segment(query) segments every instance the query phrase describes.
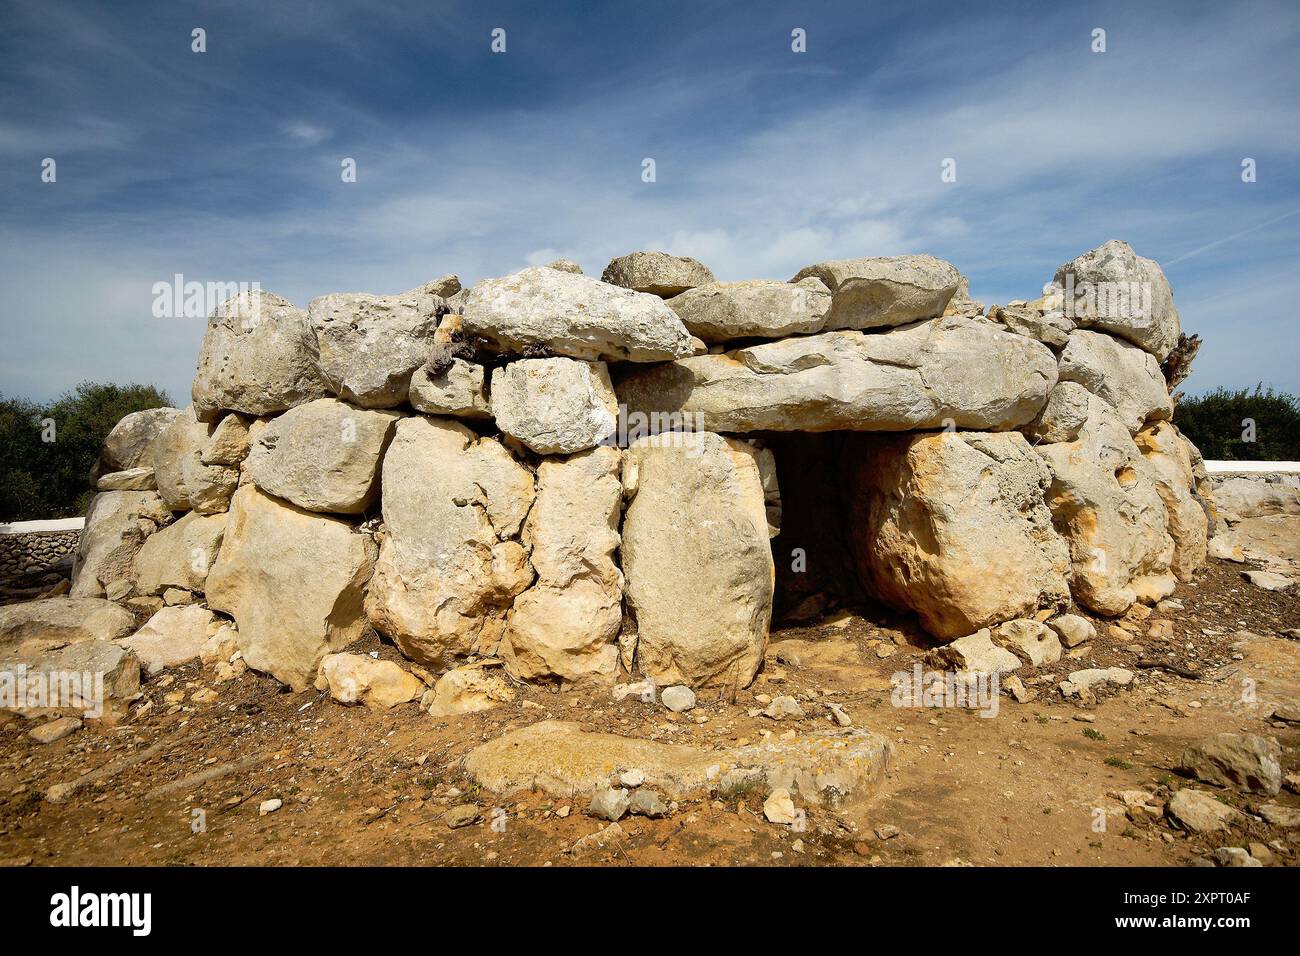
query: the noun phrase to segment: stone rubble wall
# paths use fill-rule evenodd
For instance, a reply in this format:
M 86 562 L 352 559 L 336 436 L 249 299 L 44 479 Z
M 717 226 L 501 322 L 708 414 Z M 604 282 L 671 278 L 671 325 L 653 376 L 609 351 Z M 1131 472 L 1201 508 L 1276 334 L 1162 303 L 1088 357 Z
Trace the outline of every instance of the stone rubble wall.
M 1159 266 L 1114 240 L 1062 266 L 1044 298 L 984 309 L 954 266 L 928 255 L 845 259 L 812 264 L 787 281 L 718 282 L 701 262 L 657 252 L 615 258 L 598 281 L 565 261 L 462 287 L 450 274 L 398 295 L 331 293 L 301 308 L 267 291 L 244 292 L 214 310 L 200 350 L 191 406 L 128 415 L 108 437 L 77 558 L 73 597 L 106 597 L 139 612 L 203 601 L 246 664 L 299 690 L 344 669 L 336 655 L 372 628 L 396 644 L 417 674 L 453 669 L 457 690 L 490 701 L 510 692 L 494 668 L 517 680 L 578 684 L 642 678 L 729 694 L 749 683 L 761 667 L 773 611 L 778 567 L 799 557 L 772 551 L 783 513 L 775 449 L 799 447 L 773 434 L 849 432 L 816 471 L 846 502 L 834 559 L 862 591 L 911 614 L 940 642 L 993 633 L 1011 651 L 1056 639 L 1041 623 L 1076 606 L 1107 616 L 1164 598 L 1204 564 L 1212 507 L 1203 461 L 1171 423 L 1172 406 L 1161 366 L 1182 335 L 1170 288 Z M 799 594 L 805 613 L 816 612 L 818 594 Z
M 7 533 L 0 534 L 0 582 L 7 582 L 25 574 L 35 574 L 50 570 L 62 560 L 76 551 L 81 533 L 77 530 Z

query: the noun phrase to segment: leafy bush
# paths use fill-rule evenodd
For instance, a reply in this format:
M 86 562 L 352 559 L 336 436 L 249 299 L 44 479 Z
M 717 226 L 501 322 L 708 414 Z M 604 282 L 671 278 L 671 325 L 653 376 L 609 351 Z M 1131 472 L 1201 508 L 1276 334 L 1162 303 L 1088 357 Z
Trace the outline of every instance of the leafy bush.
M 1197 445 L 1206 459 L 1231 460 L 1300 460 L 1300 398 L 1288 393 L 1275 391 L 1260 384 L 1253 391 L 1246 389 L 1232 391 L 1222 388 L 1198 397 L 1183 398 L 1176 407 L 1175 422 L 1181 431 Z M 1249 429 L 1249 422 L 1254 422 L 1253 437 Z
M 83 515 L 92 494 L 88 480 L 107 434 L 120 419 L 131 412 L 170 405 L 168 395 L 153 386 L 107 384 L 84 382 L 46 406 L 20 398 L 0 399 L 0 521 L 48 519 Z M 52 433 L 54 441 L 44 440 Z

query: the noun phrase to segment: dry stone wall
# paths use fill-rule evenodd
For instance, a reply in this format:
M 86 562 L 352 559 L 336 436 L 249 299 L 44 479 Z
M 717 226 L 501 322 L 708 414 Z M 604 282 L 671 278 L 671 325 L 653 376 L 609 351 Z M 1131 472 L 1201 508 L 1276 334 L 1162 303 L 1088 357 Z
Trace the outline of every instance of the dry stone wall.
M 1158 265 L 1114 240 L 1060 267 L 1042 299 L 983 308 L 955 266 L 931 256 L 852 258 L 811 264 L 789 280 L 718 281 L 701 262 L 656 252 L 617 257 L 598 281 L 565 261 L 462 287 L 451 275 L 398 295 L 326 294 L 302 309 L 267 291 L 244 292 L 213 312 L 197 363 L 192 406 L 128 415 L 108 439 L 78 557 L 73 595 L 114 599 L 138 610 L 196 601 L 217 614 L 198 631 L 219 629 L 224 651 L 296 689 L 347 684 L 352 700 L 392 702 L 415 694 L 341 652 L 372 628 L 402 651 L 421 680 L 450 669 L 424 702 L 442 715 L 453 697 L 485 706 L 511 692 L 505 679 L 579 685 L 641 679 L 727 695 L 750 683 L 762 665 L 780 578 L 805 617 L 823 606 L 812 589 L 788 583 L 800 573 L 782 541 L 819 546 L 807 481 L 824 483 L 838 510 L 818 565 L 826 576 L 913 615 L 937 641 L 992 641 L 1033 658 L 1056 641 L 1042 623 L 1077 606 L 1107 616 L 1165 597 L 1204 563 L 1211 510 L 1199 455 L 1175 429 L 1161 364 L 1182 334 L 1171 291 Z M 783 539 L 780 474 L 798 477 L 801 498 L 789 512 L 798 527 Z M 808 453 L 808 468 L 781 456 Z

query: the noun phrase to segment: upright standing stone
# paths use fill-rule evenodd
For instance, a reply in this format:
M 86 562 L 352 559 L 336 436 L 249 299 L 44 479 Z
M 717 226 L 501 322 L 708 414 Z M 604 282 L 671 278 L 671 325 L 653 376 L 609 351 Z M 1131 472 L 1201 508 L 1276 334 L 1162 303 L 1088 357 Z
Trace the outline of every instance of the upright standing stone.
M 195 510 L 204 513 L 218 513 L 227 510 L 230 497 L 238 483 L 238 471 L 226 465 L 203 465 L 202 454 L 210 439 L 209 426 L 198 420 L 194 407 L 190 405 L 171 420 L 155 440 L 153 454 L 157 487 L 162 498 L 173 511 Z
M 367 593 L 366 610 L 373 627 L 393 639 L 406 656 L 426 665 L 439 666 L 471 653 L 494 654 L 511 602 L 532 583 L 533 571 L 518 537 L 534 496 L 533 475 L 498 442 L 480 437 L 457 421 L 416 416 L 399 421 L 382 465 L 384 534 L 373 579 Z
M 172 520 L 172 514 L 157 493 L 150 491 L 111 491 L 98 493 L 91 501 L 74 562 L 70 594 L 74 597 L 103 597 L 109 584 L 119 581 L 130 581 L 134 576 L 134 562 L 147 538 Z
M 1095 394 L 1090 400 L 1089 417 L 1077 440 L 1036 447 L 1052 471 L 1052 484 L 1046 496 L 1057 529 L 1067 541 L 1071 555 L 1071 591 L 1077 603 L 1105 616 L 1122 614 L 1138 600 L 1151 604 L 1172 592 L 1175 584 L 1170 568 L 1175 545 L 1167 530 L 1167 513 L 1147 464 L 1115 409 Z
M 1042 497 L 1051 483 L 1051 473 L 1019 432 L 991 433 L 956 432 L 879 438 L 863 436 L 851 446 L 852 544 L 863 585 L 890 604 L 916 612 L 926 630 L 940 639 L 954 639 L 991 625 L 1068 603 L 1069 555 Z
M 245 485 L 234 494 L 221 551 L 206 581 L 208 607 L 232 615 L 237 623 L 240 650 L 249 667 L 269 673 L 298 691 L 311 685 L 323 655 L 344 649 L 364 634 L 363 593 L 374 563 L 375 546 L 371 538 L 341 520 L 307 512 L 263 494 L 254 485 Z
M 1191 457 L 1188 445 L 1171 422 L 1157 421 L 1149 424 L 1137 433 L 1135 441 L 1144 458 L 1151 467 L 1151 474 L 1168 516 L 1168 531 L 1174 542 L 1174 550 L 1171 567 L 1178 579 L 1185 582 L 1193 580 L 1195 572 L 1205 567 L 1208 547 L 1208 516 L 1197 495 Z
M 613 679 L 618 661 L 617 639 L 622 621 L 623 576 L 613 557 L 621 542 L 618 529 L 621 512 L 620 450 L 602 446 L 562 459 L 549 457 L 538 466 L 537 495 L 524 529 L 523 541 L 538 576 L 534 585 L 515 600 L 499 651 L 511 675 L 522 680 L 555 679 L 567 682 Z
M 674 433 L 638 439 L 625 454 L 624 492 L 630 499 L 624 514 L 622 555 L 629 611 L 635 614 L 638 632 L 636 659 L 642 672 L 661 686 L 677 684 L 718 687 L 727 692 L 749 685 L 760 666 L 766 645 L 774 587 L 774 568 L 768 539 L 764 492 L 753 446 L 710 433 Z

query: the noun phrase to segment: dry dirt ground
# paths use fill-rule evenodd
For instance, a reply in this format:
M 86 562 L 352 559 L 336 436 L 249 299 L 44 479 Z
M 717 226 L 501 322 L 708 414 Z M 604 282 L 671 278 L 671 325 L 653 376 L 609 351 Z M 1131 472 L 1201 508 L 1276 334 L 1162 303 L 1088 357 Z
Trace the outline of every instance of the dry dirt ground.
M 44 747 L 29 739 L 24 719 L 0 716 L 0 861 L 20 865 L 827 865 L 1186 865 L 1222 846 L 1266 845 L 1276 866 L 1300 861 L 1300 830 L 1272 828 L 1256 817 L 1216 837 L 1185 834 L 1160 815 L 1126 817 L 1111 792 L 1144 788 L 1162 799 L 1188 782 L 1173 772 L 1184 746 L 1225 729 L 1271 735 L 1281 741 L 1284 774 L 1297 771 L 1300 727 L 1269 718 L 1276 703 L 1300 700 L 1300 643 L 1281 634 L 1300 625 L 1300 596 L 1261 591 L 1241 578 L 1242 565 L 1213 560 L 1199 581 L 1178 591 L 1185 609 L 1127 622 L 1128 634 L 1098 622 L 1098 637 L 1077 656 L 1026 679 L 1038 698 L 1022 705 L 1003 695 L 995 718 L 959 709 L 909 709 L 890 705 L 890 675 L 921 662 L 924 651 L 906 625 L 875 613 L 833 615 L 816 626 L 775 631 L 764 672 L 735 702 L 703 701 L 691 714 L 675 715 L 633 697 L 615 703 L 607 693 L 521 688 L 517 701 L 483 713 L 436 721 L 408 704 L 383 713 L 343 707 L 317 692 L 295 695 L 252 673 L 218 686 L 196 664 L 147 681 L 143 697 L 116 726 L 95 725 Z M 840 703 L 856 724 L 893 739 L 897 752 L 877 793 L 860 804 L 835 810 L 810 808 L 803 832 L 765 822 L 758 794 L 733 793 L 681 805 L 667 819 L 624 818 L 624 838 L 590 855 L 574 856 L 572 844 L 606 825 L 584 815 L 585 804 L 532 793 L 504 801 L 477 789 L 458 768 L 459 759 L 481 742 L 545 718 L 579 721 L 590 729 L 716 747 L 826 724 L 828 711 L 816 701 Z M 1139 676 L 1128 690 L 1107 690 L 1086 707 L 1062 700 L 1055 686 L 1071 669 L 1117 665 L 1133 668 Z M 756 694 L 803 696 L 806 719 L 778 724 L 750 714 Z M 41 799 L 51 785 L 129 763 L 58 804 Z M 1267 799 L 1297 808 L 1300 796 L 1286 790 L 1276 799 L 1221 792 L 1221 799 L 1249 812 Z M 442 817 L 462 802 L 479 805 L 484 821 L 452 830 Z M 1172 639 L 1146 636 L 1153 620 L 1172 621 Z M 210 685 L 220 693 L 212 703 L 192 704 L 190 695 Z M 284 802 L 277 812 L 259 816 L 259 804 L 274 797 Z M 375 641 L 363 648 L 396 659 L 394 649 Z M 504 829 L 490 825 L 496 808 L 505 810 Z M 186 779 L 205 772 L 217 775 L 206 783 Z M 1181 673 L 1144 665 L 1173 662 Z

